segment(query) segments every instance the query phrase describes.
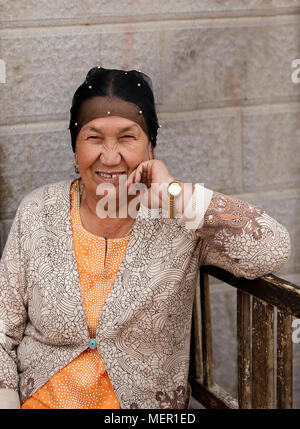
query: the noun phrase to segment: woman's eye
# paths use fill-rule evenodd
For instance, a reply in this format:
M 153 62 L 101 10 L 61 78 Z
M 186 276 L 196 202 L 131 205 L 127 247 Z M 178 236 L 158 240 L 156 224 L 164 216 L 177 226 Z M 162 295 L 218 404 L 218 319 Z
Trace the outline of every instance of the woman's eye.
M 121 138 L 134 138 L 134 136 L 130 135 L 123 135 L 125 136 L 121 136 Z
M 101 137 L 97 136 L 88 136 L 88 139 L 98 139 Z

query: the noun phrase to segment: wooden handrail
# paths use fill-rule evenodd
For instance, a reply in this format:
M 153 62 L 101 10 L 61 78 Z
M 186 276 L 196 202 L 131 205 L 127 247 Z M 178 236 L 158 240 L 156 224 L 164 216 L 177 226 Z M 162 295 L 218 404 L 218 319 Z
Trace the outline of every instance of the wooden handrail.
M 192 323 L 190 381 L 194 398 L 207 408 L 292 408 L 292 316 L 300 318 L 300 287 L 274 275 L 269 274 L 253 280 L 237 277 L 221 268 L 213 266 L 202 266 L 200 270 L 200 288 L 196 288 Z M 209 275 L 237 288 L 237 342 L 238 398 L 234 398 L 213 381 L 213 357 L 209 289 Z M 277 354 L 274 353 L 274 320 L 277 314 Z M 274 390 L 275 382 L 273 374 L 276 362 L 276 393 Z
M 278 277 L 273 274 L 269 274 L 253 280 L 240 277 L 236 277 L 232 274 L 218 267 L 206 265 L 201 267 L 200 272 L 202 271 L 222 281 L 246 292 L 251 295 L 261 299 L 266 302 L 272 305 L 283 309 L 295 317 L 300 318 L 300 286 L 296 285 Z

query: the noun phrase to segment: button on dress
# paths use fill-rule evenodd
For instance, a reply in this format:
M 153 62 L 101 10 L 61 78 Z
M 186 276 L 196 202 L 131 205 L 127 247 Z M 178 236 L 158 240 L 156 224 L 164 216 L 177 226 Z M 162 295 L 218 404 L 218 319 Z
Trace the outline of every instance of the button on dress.
M 90 336 L 90 340 L 85 350 L 67 365 L 55 374 L 36 392 L 22 404 L 21 409 L 73 408 L 98 409 L 116 409 L 121 408 L 102 359 L 97 349 L 96 336 L 96 327 L 105 301 L 112 287 L 127 247 L 131 233 L 117 239 L 107 239 L 91 233 L 83 228 L 80 217 L 80 189 L 79 179 L 73 182 L 70 192 L 71 204 L 71 219 L 74 247 L 87 324 Z

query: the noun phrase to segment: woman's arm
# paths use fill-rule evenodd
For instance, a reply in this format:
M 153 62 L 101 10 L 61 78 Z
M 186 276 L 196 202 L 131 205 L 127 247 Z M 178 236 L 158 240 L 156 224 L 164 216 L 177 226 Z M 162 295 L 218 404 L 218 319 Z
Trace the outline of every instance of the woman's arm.
M 289 258 L 291 249 L 289 233 L 286 228 L 270 216 L 263 210 L 248 203 L 206 188 L 198 183 L 194 185 L 181 182 L 183 189 L 182 193 L 175 199 L 175 206 L 179 221 L 202 241 L 204 245 L 200 260 L 202 265 L 215 265 L 232 273 L 237 277 L 245 277 L 249 279 L 253 279 L 269 273 L 273 273 L 280 270 L 286 263 Z M 160 197 L 157 188 L 154 194 L 159 202 L 159 207 L 168 214 L 169 198 L 167 191 L 168 184 L 174 179 L 170 174 L 164 162 L 160 160 L 143 161 L 128 177 L 127 185 L 140 182 L 148 186 L 148 191 L 142 195 L 147 198 L 142 199 L 141 205 L 145 204 L 149 208 L 149 193 L 153 192 L 152 185 L 161 185 L 164 190 Z M 152 196 L 150 200 L 152 205 Z
M 202 239 L 205 245 L 202 257 L 202 265 L 215 265 L 232 273 L 237 277 L 242 277 L 253 279 L 269 273 L 277 272 L 285 265 L 289 258 L 291 250 L 290 235 L 286 228 L 273 218 L 268 215 L 264 210 L 249 203 L 218 192 L 210 190 L 197 183 L 193 189 L 193 196 L 185 207 L 184 213 L 179 217 L 189 229 L 189 220 L 192 212 L 197 214 L 194 224 L 190 223 L 191 228 L 198 237 Z M 190 188 L 188 192 L 192 193 Z
M 17 369 L 17 358 L 16 349 L 22 338 L 26 324 L 27 316 L 27 312 L 25 300 L 26 289 L 25 288 L 25 278 L 23 261 L 21 259 L 21 235 L 20 231 L 21 217 L 20 205 L 15 216 L 3 253 L 0 263 L 0 408 L 20 408 L 20 404 L 18 387 L 19 383 L 19 377 Z

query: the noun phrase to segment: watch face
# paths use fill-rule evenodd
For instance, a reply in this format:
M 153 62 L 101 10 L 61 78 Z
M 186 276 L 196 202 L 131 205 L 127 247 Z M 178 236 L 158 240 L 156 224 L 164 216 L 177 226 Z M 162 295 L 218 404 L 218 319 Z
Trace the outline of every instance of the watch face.
M 182 189 L 181 185 L 175 182 L 176 183 L 171 183 L 168 188 L 168 192 L 172 195 L 176 196 L 179 195 Z

